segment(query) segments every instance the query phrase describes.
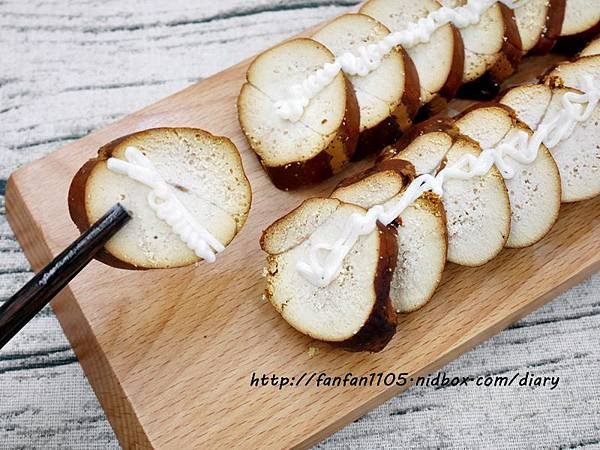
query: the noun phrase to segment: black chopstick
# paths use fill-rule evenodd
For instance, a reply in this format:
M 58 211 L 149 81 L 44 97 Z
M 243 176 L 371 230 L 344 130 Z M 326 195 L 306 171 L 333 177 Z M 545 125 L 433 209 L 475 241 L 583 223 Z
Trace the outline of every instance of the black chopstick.
M 131 217 L 121 204 L 116 204 L 100 219 L 59 255 L 37 274 L 22 288 L 0 307 L 0 349 L 13 337 L 64 287 L 87 265 L 104 246 L 105 244 Z

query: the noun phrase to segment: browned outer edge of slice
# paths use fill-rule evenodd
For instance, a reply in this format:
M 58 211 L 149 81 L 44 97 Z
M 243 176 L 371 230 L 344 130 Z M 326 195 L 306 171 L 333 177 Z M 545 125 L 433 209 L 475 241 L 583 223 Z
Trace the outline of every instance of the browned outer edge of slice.
M 402 96 L 401 103 L 399 107 L 402 111 L 395 111 L 393 115 L 388 117 L 374 127 L 361 132 L 358 140 L 358 144 L 352 158 L 353 161 L 358 161 L 372 154 L 380 151 L 388 145 L 396 141 L 401 135 L 403 129 L 407 129 L 411 124 L 414 117 L 420 106 L 420 84 L 417 71 L 412 60 L 401 46 L 396 48 L 403 57 L 404 77 L 404 84 L 405 88 Z M 398 113 L 401 113 L 401 123 L 399 122 Z
M 107 160 L 112 154 L 112 152 L 119 144 L 136 132 L 129 135 L 121 137 L 105 145 L 98 150 L 98 157 L 88 160 L 79 170 L 75 175 L 70 185 L 68 193 L 68 207 L 71 218 L 81 233 L 85 232 L 91 225 L 87 215 L 85 206 L 86 190 L 87 181 L 93 169 L 99 162 Z M 102 248 L 95 257 L 98 261 L 115 268 L 130 270 L 148 270 L 145 268 L 136 266 L 121 260 L 114 256 L 106 250 Z
M 448 109 L 448 103 L 450 99 L 439 95 L 433 97 L 429 102 L 423 105 L 419 110 L 412 123 L 419 123 L 430 119 L 436 116 L 445 114 Z
M 405 88 L 402 99 L 402 103 L 405 107 L 408 118 L 412 119 L 417 113 L 421 105 L 420 98 L 420 81 L 416 67 L 413 61 L 403 47 L 398 47 L 398 49 L 402 55 L 405 74 Z
M 445 132 L 452 136 L 457 136 L 459 132 L 452 119 L 448 118 L 433 118 L 420 123 L 414 126 L 409 130 L 395 143 L 384 150 L 378 159 L 379 163 L 396 156 L 409 145 L 418 137 L 425 134 L 433 132 Z
M 510 72 L 496 74 L 498 81 L 502 81 L 515 73 L 523 55 L 523 46 L 519 30 L 516 21 L 514 10 L 501 3 L 498 3 L 502 16 L 504 28 L 504 42 L 501 51 L 502 57 L 508 64 L 511 68 Z M 496 72 L 495 68 L 491 68 L 493 76 Z
M 561 63 L 555 66 L 547 68 L 538 78 L 538 83 L 547 85 L 552 89 L 556 88 L 560 88 L 564 87 L 562 80 L 557 76 L 551 76 L 551 74 L 555 69 L 559 68 L 563 64 L 569 64 L 569 62 L 564 62 L 566 63 Z
M 380 172 L 391 171 L 395 172 L 402 177 L 403 185 L 405 186 L 413 180 L 416 176 L 415 169 L 412 163 L 408 161 L 400 159 L 389 159 L 381 162 L 364 171 L 352 176 L 348 177 L 340 182 L 335 188 L 334 191 L 338 189 L 350 186 L 370 176 Z
M 569 55 L 573 55 L 580 52 L 590 40 L 597 36 L 600 31 L 600 20 L 594 26 L 583 32 L 574 35 L 559 37 L 558 41 L 553 49 L 556 52 Z
M 369 317 L 356 335 L 344 341 L 333 343 L 333 345 L 342 347 L 350 351 L 358 352 L 362 351 L 377 352 L 383 349 L 389 342 L 395 333 L 397 324 L 397 316 L 389 295 L 392 277 L 396 267 L 398 249 L 397 242 L 396 229 L 390 226 L 386 227 L 377 222 L 377 230 L 380 235 L 380 254 L 374 280 L 375 301 Z
M 500 56 L 497 62 L 479 78 L 461 86 L 457 95 L 457 97 L 476 100 L 489 100 L 494 98 L 499 94 L 501 82 L 511 75 L 516 71 L 522 56 L 522 43 L 516 22 L 513 10 L 504 5 L 499 3 L 504 29 L 504 41 L 500 51 Z
M 416 177 L 414 165 L 408 161 L 397 159 L 390 159 L 384 161 L 365 171 L 352 177 L 350 177 L 340 183 L 336 189 L 351 185 L 375 173 L 392 170 L 398 173 L 403 178 L 403 189 Z M 434 214 L 439 214 L 443 224 L 443 238 L 446 243 L 444 251 L 444 261 L 447 261 L 447 244 L 448 240 L 447 229 L 447 218 L 444 206 L 440 196 L 432 192 L 424 192 L 419 200 L 423 201 L 422 205 Z M 390 225 L 396 227 L 402 226 L 401 217 L 397 217 Z M 401 232 L 401 230 L 396 229 L 396 233 Z
M 333 157 L 328 151 L 329 147 L 335 146 L 336 140 L 341 142 L 347 159 L 350 160 L 354 154 L 357 147 L 360 123 L 360 111 L 353 87 L 343 74 L 345 80 L 346 88 L 346 106 L 345 115 L 337 135 L 327 148 L 308 160 L 293 162 L 279 166 L 266 166 L 257 153 L 258 158 L 274 185 L 280 190 L 292 190 L 316 184 L 333 176 L 335 172 L 331 165 Z M 250 140 L 247 138 L 248 145 L 252 148 Z
M 576 61 L 582 58 L 595 57 L 600 56 L 600 53 L 595 53 L 584 55 L 582 55 L 583 51 L 587 49 L 588 46 L 597 41 L 600 42 L 600 29 L 598 34 L 586 40 L 585 45 L 577 53 L 573 59 L 572 57 L 572 61 Z
M 443 227 L 445 242 L 448 243 L 447 221 L 447 217 L 444 205 L 441 197 L 433 192 L 429 191 L 430 192 L 425 192 L 422 196 L 425 200 L 431 204 L 439 213 L 445 226 Z M 444 260 L 447 260 L 447 245 L 446 245 L 445 256 Z
M 403 185 L 406 186 L 416 178 L 416 170 L 413 164 L 409 161 L 397 158 L 399 159 L 391 159 L 385 160 L 380 162 L 374 166 L 375 171 L 379 172 L 386 171 L 390 170 L 395 172 L 401 176 L 403 180 Z
M 464 44 L 459 30 L 454 25 L 450 25 L 453 33 L 453 37 L 454 45 L 451 69 L 445 84 L 440 91 L 440 95 L 447 99 L 451 99 L 455 97 L 460 87 L 461 87 L 464 70 L 465 54 Z
M 386 146 L 398 139 L 401 135 L 401 129 L 396 119 L 392 116 L 389 116 L 375 126 L 367 129 L 360 133 L 356 150 L 352 157 L 352 161 L 358 161 L 374 153 L 376 153 Z
M 559 38 L 565 14 L 566 4 L 566 0 L 549 0 L 545 30 L 544 30 L 537 43 L 530 52 L 532 54 L 547 54 L 552 50 Z
M 515 111 L 510 107 L 502 103 L 498 103 L 493 101 L 488 101 L 484 102 L 480 102 L 470 106 L 463 111 L 453 119 L 457 121 L 468 114 L 478 109 L 494 107 L 497 108 L 502 109 L 508 112 L 513 122 L 516 123 L 517 117 Z M 464 136 L 467 138 L 469 136 Z

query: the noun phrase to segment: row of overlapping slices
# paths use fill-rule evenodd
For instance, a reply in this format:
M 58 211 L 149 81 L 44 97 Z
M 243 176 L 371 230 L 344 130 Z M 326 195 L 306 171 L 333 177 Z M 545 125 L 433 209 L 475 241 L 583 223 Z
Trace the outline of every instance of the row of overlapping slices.
M 438 285 L 447 260 L 465 266 L 478 266 L 490 261 L 505 247 L 526 247 L 542 239 L 556 221 L 561 203 L 590 199 L 600 193 L 600 105 L 587 121 L 578 123 L 569 136 L 550 150 L 540 145 L 537 159 L 531 164 L 511 163 L 515 169 L 515 176 L 505 180 L 495 166 L 487 175 L 466 180 L 448 180 L 442 198 L 428 192 L 402 213 L 395 223 L 361 238 L 344 260 L 340 274 L 328 287 L 317 287 L 305 279 L 296 269 L 298 262 L 306 259 L 310 240 L 334 243 L 352 214 L 379 204 L 386 205 L 397 201 L 410 181 L 418 174 L 433 174 L 467 154 L 479 155 L 482 149 L 497 146 L 514 127 L 532 133 L 540 123 L 560 110 L 564 93 L 573 92 L 585 76 L 590 76 L 600 86 L 600 42 L 599 38 L 589 44 L 577 58 L 553 68 L 539 83 L 515 87 L 502 94 L 498 102 L 486 102 L 475 106 L 453 119 L 432 119 L 413 127 L 398 141 L 385 149 L 372 169 L 342 182 L 328 198 L 310 199 L 268 228 L 263 235 L 261 244 L 267 255 L 267 297 L 284 318 L 296 329 L 314 338 L 336 344 L 355 351 L 379 351 L 388 343 L 394 334 L 398 314 L 414 311 L 430 300 Z
M 275 185 L 282 189 L 293 189 L 317 183 L 339 171 L 350 161 L 378 151 L 392 143 L 419 117 L 423 117 L 443 98 L 451 98 L 457 95 L 473 97 L 493 97 L 501 81 L 513 74 L 523 54 L 548 52 L 559 39 L 565 47 L 587 38 L 600 27 L 600 3 L 596 0 L 569 0 L 563 1 L 531 0 L 513 10 L 502 3 L 495 3 L 483 13 L 479 22 L 460 30 L 449 24 L 435 31 L 428 42 L 406 49 L 398 47 L 385 57 L 379 67 L 365 76 L 339 76 L 310 101 L 299 121 L 284 120 L 276 112 L 274 105 L 278 100 L 288 99 L 290 89 L 345 52 L 357 53 L 358 47 L 376 43 L 391 32 L 401 31 L 442 6 L 454 8 L 466 4 L 465 0 L 371 0 L 362 5 L 358 14 L 346 14 L 325 25 L 311 37 L 287 41 L 259 55 L 250 67 L 238 101 L 239 119 L 247 140 Z

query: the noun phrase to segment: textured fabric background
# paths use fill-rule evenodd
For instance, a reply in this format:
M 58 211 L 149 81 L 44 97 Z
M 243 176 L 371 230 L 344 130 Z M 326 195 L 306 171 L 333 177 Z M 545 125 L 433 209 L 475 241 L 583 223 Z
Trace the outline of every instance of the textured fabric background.
M 31 276 L 28 265 L 4 217 L 4 188 L 12 170 L 131 112 L 233 64 L 328 17 L 340 14 L 357 2 L 339 0 L 293 1 L 255 0 L 191 1 L 47 0 L 1 0 L 0 5 L 0 261 L 0 302 Z M 553 391 L 546 388 L 413 388 L 342 430 L 318 446 L 323 449 L 360 448 L 572 448 L 579 447 L 600 448 L 600 278 L 598 274 L 445 368 L 453 376 L 509 374 L 532 371 L 537 375 L 560 376 L 560 385 Z M 103 449 L 119 448 L 115 437 L 55 317 L 48 307 L 0 353 L 0 448 Z

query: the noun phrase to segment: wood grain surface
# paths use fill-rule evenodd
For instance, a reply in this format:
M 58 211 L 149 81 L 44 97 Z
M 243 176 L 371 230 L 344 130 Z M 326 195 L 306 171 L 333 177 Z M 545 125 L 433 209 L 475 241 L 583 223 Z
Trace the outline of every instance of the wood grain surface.
M 562 288 L 574 275 L 582 276 L 598 264 L 598 201 L 565 207 L 554 233 L 533 249 L 504 252 L 494 264 L 473 271 L 452 267 L 445 276 L 444 286 L 426 310 L 406 317 L 391 348 L 381 355 L 352 355 L 317 344 L 317 356 L 308 355 L 309 341 L 294 333 L 260 298 L 262 257 L 255 242 L 259 231 L 275 217 L 296 205 L 308 192 L 292 195 L 274 191 L 247 150 L 243 153 L 255 194 L 255 203 L 249 224 L 227 252 L 219 266 L 207 271 L 206 266 L 175 271 L 134 275 L 94 264 L 71 289 L 79 302 L 73 303 L 69 295 L 62 296 L 55 304 L 80 360 L 123 443 L 153 444 L 158 447 L 187 446 L 202 442 L 256 445 L 310 443 L 399 391 L 395 390 L 299 388 L 282 393 L 270 388 L 248 389 L 251 372 L 273 372 L 293 376 L 310 369 L 339 375 L 349 370 L 358 374 L 381 370 L 417 373 L 434 369 L 557 293 L 547 286 Z M 69 178 L 81 162 L 95 152 L 95 147 L 123 132 L 155 125 L 194 125 L 233 136 L 240 147 L 245 149 L 232 113 L 240 71 L 232 71 L 123 120 L 57 152 L 16 174 L 16 188 L 6 201 L 14 216 L 14 223 L 35 269 L 76 235 L 67 218 L 65 196 Z M 597 315 L 592 296 L 590 304 L 559 308 L 554 317 L 552 309 L 508 333 L 515 337 L 528 328 L 547 325 L 547 332 L 532 338 L 537 344 L 515 338 L 507 347 L 538 348 L 537 353 L 503 369 L 557 365 L 578 366 L 598 354 L 545 348 L 545 340 L 581 340 L 591 343 L 580 325 Z M 395 416 L 409 424 L 450 407 L 447 401 L 431 405 L 419 389 L 407 407 L 397 409 Z M 64 355 L 66 365 L 75 361 L 64 342 L 46 360 Z M 502 362 L 486 362 L 485 351 L 479 359 L 480 371 L 494 373 Z M 26 264 L 15 258 L 16 273 L 26 279 Z M 27 149 L 47 148 L 57 141 L 34 142 Z M 594 443 L 593 421 L 585 439 L 572 442 Z M 487 354 L 498 355 L 504 346 L 501 338 L 492 351 L 487 346 Z M 6 127 L 21 114 L 6 112 Z M 53 113 L 28 106 L 50 121 Z M 30 214 L 18 202 L 24 198 L 31 200 Z M 64 119 L 66 128 L 75 120 L 93 120 L 74 117 Z M 207 111 L 207 105 L 224 105 L 221 109 Z M 556 350 L 562 357 L 546 357 Z M 214 284 L 207 280 L 217 271 Z M 412 431 L 413 440 L 423 433 Z M 71 107 L 77 111 L 76 96 Z M 407 429 L 403 439 L 412 434 Z

